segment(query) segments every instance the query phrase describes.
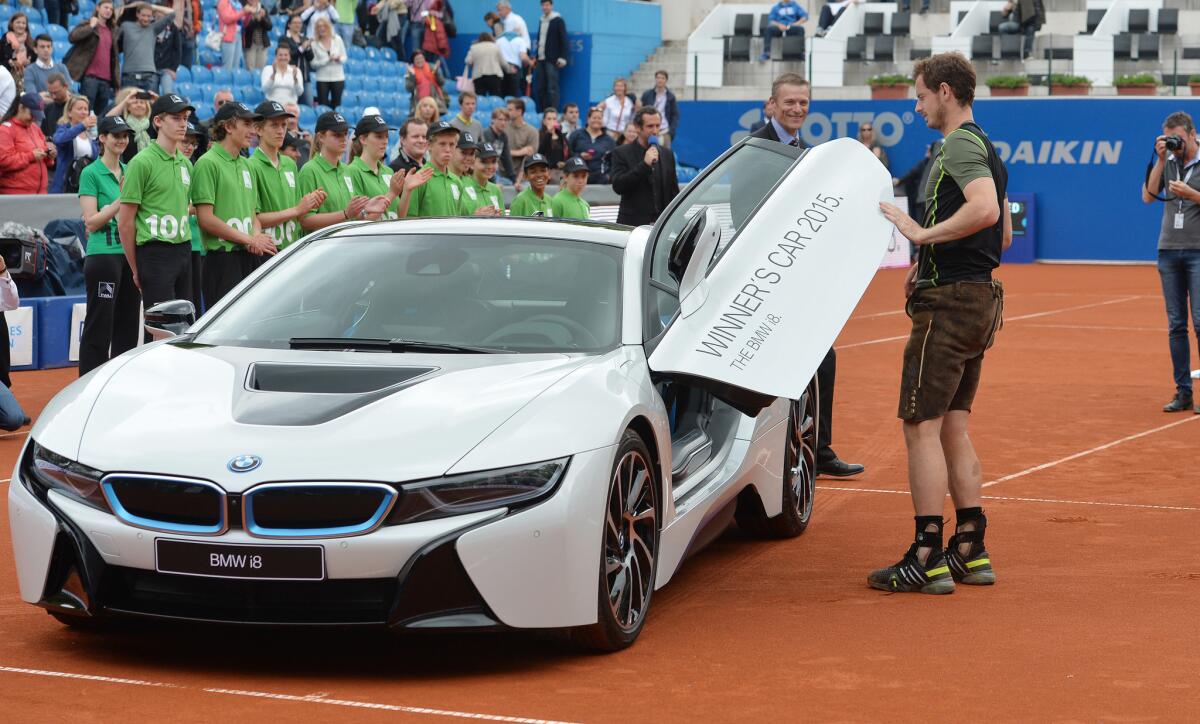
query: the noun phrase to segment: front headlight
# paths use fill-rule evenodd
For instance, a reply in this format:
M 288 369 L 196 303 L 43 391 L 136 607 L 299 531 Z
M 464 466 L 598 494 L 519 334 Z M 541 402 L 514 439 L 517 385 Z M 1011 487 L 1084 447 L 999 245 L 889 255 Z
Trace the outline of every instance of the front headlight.
M 447 517 L 502 507 L 524 507 L 545 497 L 552 492 L 565 472 L 569 458 L 557 460 L 401 484 L 402 495 L 387 518 L 387 524 L 402 524 Z
M 44 501 L 46 490 L 55 490 L 75 500 L 106 512 L 111 512 L 100 485 L 101 472 L 78 463 L 45 448 L 32 441 L 23 466 L 26 480 L 34 488 L 33 492 Z

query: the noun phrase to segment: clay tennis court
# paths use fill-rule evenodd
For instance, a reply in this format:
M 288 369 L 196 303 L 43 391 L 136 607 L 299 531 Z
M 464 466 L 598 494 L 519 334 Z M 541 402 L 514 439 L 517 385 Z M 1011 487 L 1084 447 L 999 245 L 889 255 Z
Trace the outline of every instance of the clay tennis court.
M 18 598 L 6 511 L 0 521 L 0 719 L 7 721 L 452 721 L 457 718 L 509 721 L 984 720 L 1193 720 L 1200 707 L 1196 625 L 1200 578 L 1194 538 L 1200 518 L 1200 415 L 1161 413 L 1172 391 L 1163 306 L 1155 268 L 1039 265 L 999 269 L 1006 286 L 1006 324 L 988 358 L 972 424 L 987 483 L 988 543 L 999 580 L 994 588 L 959 587 L 953 596 L 888 594 L 865 587 L 866 572 L 897 560 L 913 536 L 902 435 L 895 415 L 901 351 L 908 331 L 901 307 L 902 270 L 881 271 L 840 337 L 834 446 L 843 459 L 867 464 L 867 474 L 851 480 L 820 479 L 813 525 L 803 537 L 785 542 L 756 542 L 732 530 L 696 557 L 657 596 L 646 628 L 634 648 L 611 656 L 580 655 L 547 636 L 507 635 L 398 639 L 379 633 L 135 625 L 93 635 L 69 630 Z M 73 370 L 14 374 L 15 393 L 32 415 L 77 373 Z M 7 476 L 25 435 L 0 437 L 0 460 Z

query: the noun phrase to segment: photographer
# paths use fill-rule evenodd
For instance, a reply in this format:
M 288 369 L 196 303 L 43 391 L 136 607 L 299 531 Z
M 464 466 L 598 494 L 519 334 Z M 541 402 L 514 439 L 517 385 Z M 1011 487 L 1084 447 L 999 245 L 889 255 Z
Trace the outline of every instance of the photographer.
M 1192 383 L 1190 377 L 1190 346 L 1187 329 L 1189 309 L 1200 347 L 1200 172 L 1200 149 L 1192 116 L 1182 112 L 1174 112 L 1163 123 L 1163 134 L 1156 139 L 1155 150 L 1157 157 L 1142 189 L 1142 199 L 1146 204 L 1158 200 L 1165 202 L 1158 244 L 1158 265 L 1167 312 L 1169 346 L 1176 388 L 1175 397 L 1163 407 L 1165 413 L 1185 411 L 1193 406 Z M 1194 411 L 1200 415 L 1200 406 Z
M 13 431 L 31 423 L 30 418 L 26 416 L 10 389 L 8 344 L 5 344 L 5 351 L 2 360 L 4 365 L 0 371 L 0 430 Z M 17 286 L 10 276 L 2 254 L 0 256 L 0 323 L 4 323 L 5 337 L 7 337 L 7 324 L 4 320 L 3 312 L 16 310 L 19 306 L 20 302 Z

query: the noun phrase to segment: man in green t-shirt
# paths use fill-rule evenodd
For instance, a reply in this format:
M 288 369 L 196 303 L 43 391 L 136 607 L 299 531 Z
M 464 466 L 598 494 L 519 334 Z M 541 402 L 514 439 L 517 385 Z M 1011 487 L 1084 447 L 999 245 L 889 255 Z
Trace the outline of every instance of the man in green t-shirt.
M 496 172 L 501 154 L 491 143 L 482 143 L 477 151 L 472 175 L 464 178 L 462 184 L 464 196 L 463 200 L 464 212 L 479 216 L 490 216 L 503 215 L 505 207 L 501 190 L 492 180 Z
M 191 164 L 176 148 L 186 132 L 188 114 L 195 109 L 178 94 L 163 94 L 153 102 L 150 119 L 157 132 L 155 140 L 137 154 L 128 164 L 122 189 L 118 226 L 122 245 L 133 275 L 134 283 L 141 289 L 144 307 L 148 308 L 165 301 L 191 298 L 191 255 L 188 210 L 192 175 Z
M 524 167 L 524 177 L 529 183 L 529 187 L 516 196 L 511 205 L 510 210 L 510 216 L 536 216 L 551 217 L 555 216 L 552 206 L 552 198 L 544 192 L 549 182 L 550 174 L 549 160 L 541 154 L 534 154 L 526 160 Z
M 248 163 L 254 183 L 256 196 L 256 217 L 262 230 L 271 236 L 277 248 L 282 249 L 301 237 L 299 219 L 325 202 L 325 193 L 321 188 L 301 196 L 298 184 L 299 171 L 293 159 L 281 152 L 287 132 L 288 119 L 293 115 L 281 104 L 274 101 L 264 101 L 255 108 L 255 113 L 262 119 L 256 125 L 259 143 Z
M 413 191 L 408 213 L 409 217 L 427 217 L 456 216 L 465 213 L 462 204 L 463 192 L 458 179 L 450 167 L 460 136 L 459 130 L 445 121 L 439 121 L 431 126 L 427 134 L 430 141 L 429 148 L 429 162 L 426 166 L 433 169 L 433 176 L 428 182 Z
M 249 147 L 260 117 L 245 104 L 236 101 L 223 104 L 214 117 L 210 129 L 213 142 L 209 149 L 196 163 L 192 193 L 205 250 L 203 281 L 205 305 L 210 308 L 254 270 L 262 257 L 276 254 L 276 246 L 270 235 L 263 233 L 256 217 L 257 195 L 247 159 L 240 154 Z
M 581 157 L 576 156 L 567 160 L 564 166 L 563 184 L 559 191 L 552 199 L 552 205 L 554 216 L 559 218 L 578 219 L 590 219 L 590 205 L 580 197 L 587 185 L 589 170 L 587 164 Z

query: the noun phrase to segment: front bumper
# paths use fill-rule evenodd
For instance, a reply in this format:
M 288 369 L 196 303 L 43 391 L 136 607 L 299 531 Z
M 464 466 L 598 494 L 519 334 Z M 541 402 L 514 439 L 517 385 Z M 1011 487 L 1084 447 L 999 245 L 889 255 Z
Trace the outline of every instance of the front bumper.
M 501 509 L 418 523 L 383 527 L 358 537 L 302 541 L 323 547 L 327 579 L 320 581 L 267 581 L 175 575 L 155 571 L 155 538 L 189 538 L 134 528 L 108 514 L 51 491 L 43 502 L 16 475 L 9 487 L 9 510 L 22 599 L 62 615 L 83 617 L 134 616 L 262 625 L 380 625 L 409 630 L 566 626 L 595 621 L 600 519 L 612 452 L 608 448 L 575 456 L 555 495 L 533 507 L 511 514 Z M 264 544 L 241 530 L 231 530 L 204 542 Z

